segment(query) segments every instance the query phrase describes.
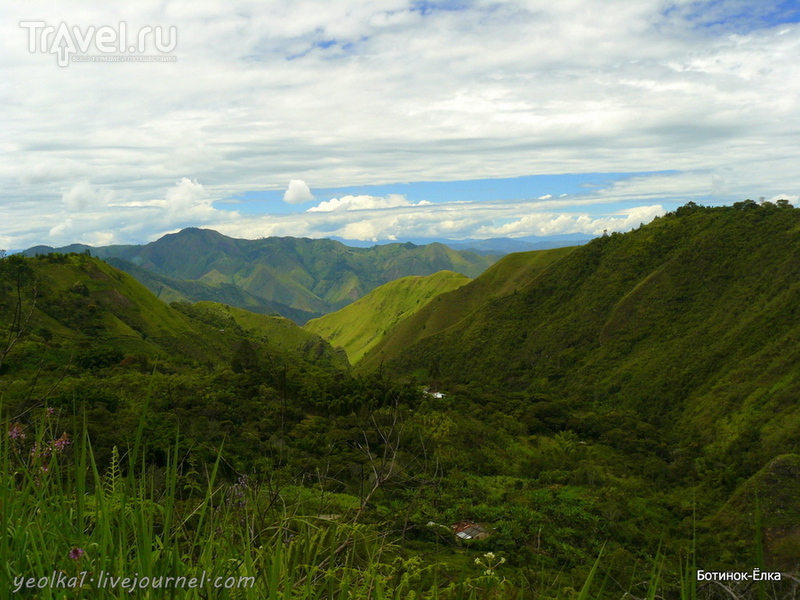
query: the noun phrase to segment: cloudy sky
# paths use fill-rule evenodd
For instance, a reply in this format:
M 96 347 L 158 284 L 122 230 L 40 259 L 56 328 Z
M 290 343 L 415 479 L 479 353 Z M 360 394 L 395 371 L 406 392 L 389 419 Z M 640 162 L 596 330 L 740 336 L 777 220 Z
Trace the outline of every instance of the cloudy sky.
M 103 2 L 8 0 L 0 4 L 0 145 L 0 248 L 17 249 L 35 245 L 142 243 L 187 226 L 210 227 L 232 236 L 250 238 L 278 235 L 380 240 L 416 237 L 487 238 L 630 229 L 686 202 L 727 204 L 747 198 L 798 198 L 800 182 L 800 4 L 795 0 L 521 0 L 516 2 L 384 0 L 155 0 Z

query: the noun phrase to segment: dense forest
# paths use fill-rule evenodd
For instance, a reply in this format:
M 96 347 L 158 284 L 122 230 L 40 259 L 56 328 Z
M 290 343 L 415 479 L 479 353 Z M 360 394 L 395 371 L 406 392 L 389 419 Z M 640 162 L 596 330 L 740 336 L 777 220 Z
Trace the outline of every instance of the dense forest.
M 289 321 L 210 302 L 162 302 L 129 275 L 86 253 L 4 257 L 0 262 L 0 400 L 2 407 L 3 579 L 57 570 L 148 574 L 188 573 L 197 568 L 256 579 L 253 589 L 190 591 L 176 597 L 311 598 L 794 598 L 800 554 L 800 355 L 800 211 L 788 205 L 743 201 L 731 207 L 709 208 L 689 204 L 631 232 L 604 236 L 576 249 L 511 254 L 469 283 L 453 286 L 393 325 L 354 368 L 331 343 Z M 782 573 L 780 581 L 705 581 L 696 572 L 746 572 Z M 123 591 L 86 586 L 85 597 L 123 597 Z M 26 597 L 59 598 L 59 590 L 35 589 Z M 140 597 L 165 597 L 140 589 Z

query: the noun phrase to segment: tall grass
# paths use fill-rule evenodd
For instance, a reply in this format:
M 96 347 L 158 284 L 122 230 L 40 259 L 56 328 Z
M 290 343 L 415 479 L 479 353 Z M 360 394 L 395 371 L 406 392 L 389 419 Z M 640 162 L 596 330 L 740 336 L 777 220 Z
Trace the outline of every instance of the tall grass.
M 100 472 L 85 427 L 75 439 L 58 435 L 55 416 L 45 411 L 34 425 L 5 424 L 0 437 L 0 514 L 4 534 L 0 536 L 0 598 L 145 598 L 310 600 L 442 598 L 508 598 L 517 596 L 491 568 L 472 577 L 440 578 L 435 564 L 425 564 L 421 557 L 405 557 L 374 526 L 264 510 L 264 498 L 243 479 L 233 485 L 218 482 L 221 448 L 201 491 L 183 489 L 178 438 L 166 452 L 166 465 L 159 470 L 144 465 L 145 444 L 142 438 L 144 415 L 131 449 L 123 453 L 114 447 L 109 467 Z

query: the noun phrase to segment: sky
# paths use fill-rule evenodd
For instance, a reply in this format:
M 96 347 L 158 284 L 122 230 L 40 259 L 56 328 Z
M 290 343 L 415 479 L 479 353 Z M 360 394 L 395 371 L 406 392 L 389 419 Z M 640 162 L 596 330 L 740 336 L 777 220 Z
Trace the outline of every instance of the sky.
M 800 192 L 800 4 L 797 0 L 525 0 L 507 2 L 443 0 L 151 0 L 106 2 L 10 0 L 0 3 L 0 248 L 21 249 L 36 245 L 144 243 L 186 227 L 208 227 L 234 237 L 301 236 L 377 241 L 435 237 L 455 239 L 627 231 L 689 201 L 707 205 L 731 204 L 746 198 L 796 201 Z

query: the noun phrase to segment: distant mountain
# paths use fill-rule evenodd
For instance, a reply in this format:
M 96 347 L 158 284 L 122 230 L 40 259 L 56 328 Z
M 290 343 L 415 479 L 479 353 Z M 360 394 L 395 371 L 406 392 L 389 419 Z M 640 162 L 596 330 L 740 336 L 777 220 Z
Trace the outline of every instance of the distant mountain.
M 371 291 L 367 295 L 337 311 L 305 323 L 304 329 L 319 335 L 335 346 L 341 346 L 345 351 L 351 363 L 355 364 L 390 331 L 399 323 L 421 309 L 438 295 L 461 287 L 471 281 L 466 276 L 450 271 L 444 271 L 428 276 L 409 276 L 385 284 Z
M 132 263 L 118 258 L 106 258 L 107 263 L 132 275 L 160 299 L 168 303 L 176 301 L 193 302 L 204 300 L 239 307 L 255 313 L 270 315 L 280 315 L 299 323 L 302 323 L 315 316 L 315 313 L 292 308 L 283 304 L 263 299 L 246 291 L 232 283 L 220 283 L 214 284 L 197 280 L 176 279 L 155 273 Z
M 477 276 L 497 259 L 493 256 L 486 256 L 467 251 L 457 251 L 438 243 L 420 246 L 411 243 L 382 245 L 368 248 L 352 248 L 335 241 L 288 237 L 247 240 L 231 238 L 211 230 L 190 228 L 142 246 L 111 246 L 91 248 L 81 245 L 73 245 L 56 251 L 88 251 L 105 260 L 116 259 L 114 264 L 136 276 L 155 293 L 168 298 L 185 298 L 192 301 L 209 300 L 224 302 L 262 313 L 274 312 L 302 323 L 311 318 L 332 312 L 363 296 L 372 289 L 398 278 L 411 275 L 429 275 L 442 270 L 451 270 L 469 277 Z M 25 255 L 45 254 L 56 250 L 44 245 L 26 250 Z M 187 281 L 202 285 L 187 285 Z

